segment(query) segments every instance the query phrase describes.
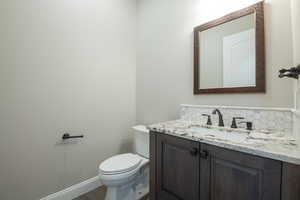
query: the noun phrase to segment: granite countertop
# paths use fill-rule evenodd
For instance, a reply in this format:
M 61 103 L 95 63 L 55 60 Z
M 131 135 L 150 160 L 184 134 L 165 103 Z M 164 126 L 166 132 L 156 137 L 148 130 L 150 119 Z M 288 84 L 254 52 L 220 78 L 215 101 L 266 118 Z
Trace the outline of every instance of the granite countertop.
M 250 132 L 242 131 L 232 131 L 233 129 L 228 128 L 220 131 L 217 127 L 209 127 L 211 128 L 204 127 L 196 122 L 187 121 L 181 120 L 173 120 L 175 121 L 170 121 L 154 124 L 147 127 L 150 131 L 160 132 L 158 133 L 167 134 L 201 142 L 207 144 L 213 145 L 224 148 L 251 154 L 272 159 L 290 163 L 300 165 L 300 145 L 298 145 L 296 140 L 283 134 L 279 133 L 269 133 L 262 131 L 255 130 Z

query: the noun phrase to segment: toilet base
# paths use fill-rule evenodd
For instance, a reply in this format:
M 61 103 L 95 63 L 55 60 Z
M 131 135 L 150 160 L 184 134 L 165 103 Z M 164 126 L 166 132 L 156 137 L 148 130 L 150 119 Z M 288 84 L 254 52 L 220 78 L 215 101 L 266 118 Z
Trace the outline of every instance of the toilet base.
M 125 186 L 121 187 L 110 187 L 107 189 L 107 193 L 105 199 L 106 200 L 139 200 L 143 197 L 147 195 L 149 192 L 149 187 L 140 187 L 136 188 L 128 186 Z
M 127 200 L 134 200 L 135 198 L 135 193 L 132 187 L 124 186 L 122 187 L 110 187 L 107 189 L 107 193 L 105 199 L 106 200 L 122 200 L 120 199 Z
M 138 200 L 139 200 L 144 197 L 148 194 L 149 194 L 149 187 L 141 187 L 143 188 L 138 188 L 135 193 L 135 199 Z
M 120 186 L 121 185 L 115 186 L 111 186 L 107 188 L 107 193 L 105 199 L 106 200 L 139 200 L 145 196 L 149 193 L 149 167 L 145 167 L 142 173 L 137 176 L 131 181 Z

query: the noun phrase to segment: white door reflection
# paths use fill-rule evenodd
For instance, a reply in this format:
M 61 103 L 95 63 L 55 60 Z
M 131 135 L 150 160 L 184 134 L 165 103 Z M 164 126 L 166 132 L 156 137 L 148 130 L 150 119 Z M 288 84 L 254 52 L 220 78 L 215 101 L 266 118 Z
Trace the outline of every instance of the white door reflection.
M 234 87 L 255 86 L 256 84 L 256 69 L 255 64 L 256 66 L 255 59 L 255 32 L 254 28 L 249 30 L 227 36 L 223 38 L 223 87 Z

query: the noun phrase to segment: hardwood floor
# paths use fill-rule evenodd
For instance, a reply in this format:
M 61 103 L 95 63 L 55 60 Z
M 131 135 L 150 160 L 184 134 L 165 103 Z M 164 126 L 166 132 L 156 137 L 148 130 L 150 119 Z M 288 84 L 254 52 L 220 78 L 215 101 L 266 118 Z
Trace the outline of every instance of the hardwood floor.
M 106 192 L 106 187 L 102 187 L 104 186 L 97 188 L 97 189 L 90 192 L 79 197 L 74 199 L 75 200 L 104 200 Z
M 105 198 L 106 191 L 106 187 L 103 186 L 98 188 L 97 189 L 90 192 L 79 197 L 74 199 L 75 200 L 104 200 Z M 149 200 L 148 195 L 141 199 L 142 200 Z

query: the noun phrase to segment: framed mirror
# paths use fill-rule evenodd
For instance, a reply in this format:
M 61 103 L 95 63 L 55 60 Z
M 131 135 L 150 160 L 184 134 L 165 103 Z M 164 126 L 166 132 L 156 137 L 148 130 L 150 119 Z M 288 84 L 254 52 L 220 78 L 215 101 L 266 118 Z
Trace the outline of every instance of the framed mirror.
M 225 93 L 263 93 L 266 91 L 265 78 L 265 46 L 264 23 L 264 4 L 261 2 L 254 5 L 230 14 L 215 20 L 194 28 L 194 94 Z

